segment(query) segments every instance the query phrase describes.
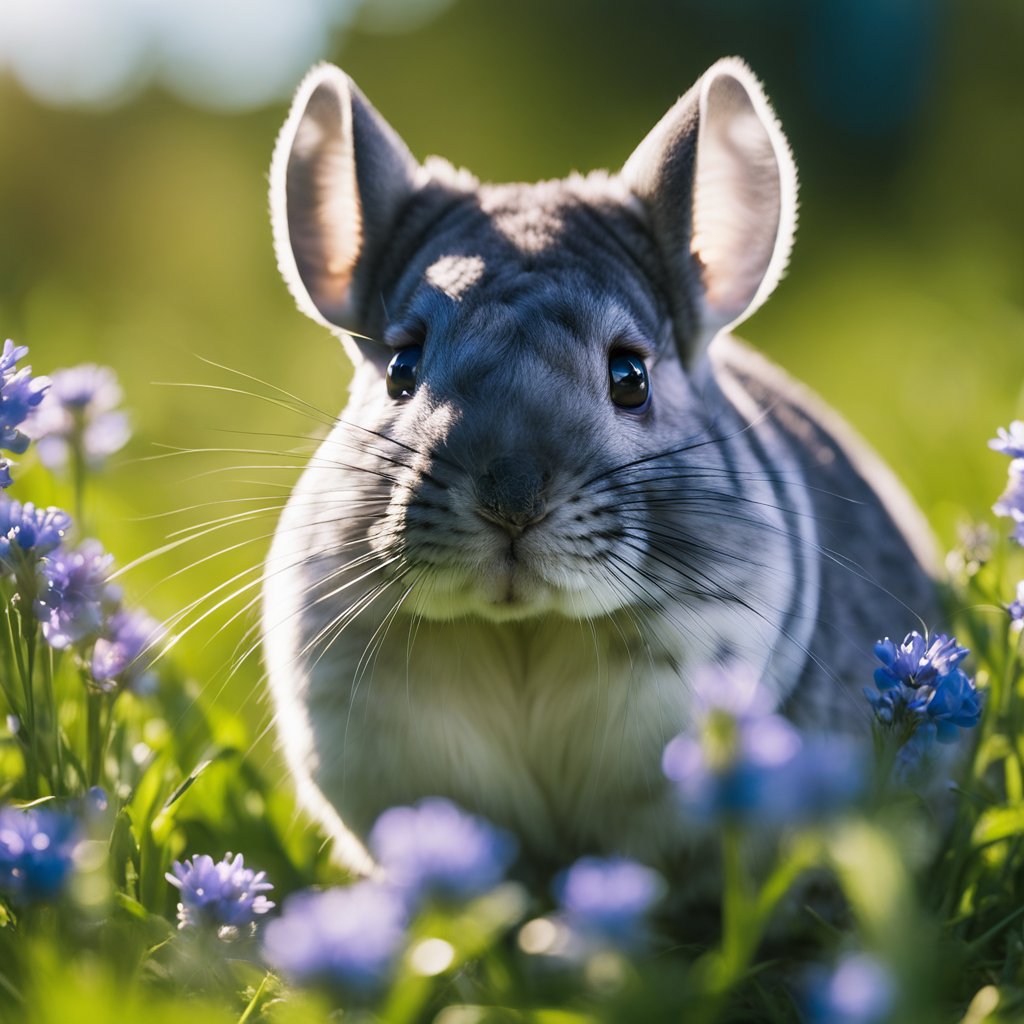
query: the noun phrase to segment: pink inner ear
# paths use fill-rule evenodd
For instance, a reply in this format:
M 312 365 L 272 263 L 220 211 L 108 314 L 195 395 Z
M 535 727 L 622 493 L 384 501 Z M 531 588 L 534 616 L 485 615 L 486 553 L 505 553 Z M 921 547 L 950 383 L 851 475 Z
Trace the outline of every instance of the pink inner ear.
M 723 62 L 708 72 L 701 89 L 699 129 L 693 199 L 691 252 L 699 262 L 705 293 L 703 300 L 705 327 L 712 334 L 749 316 L 771 293 L 784 269 L 792 241 L 795 218 L 795 173 L 787 144 L 752 74 L 739 62 Z
M 345 76 L 339 70 L 325 66 L 314 72 L 301 87 L 280 138 L 272 172 L 272 201 L 276 242 L 281 269 L 302 310 L 318 319 L 337 325 L 346 314 L 352 278 L 362 245 L 362 218 L 356 180 L 350 94 Z

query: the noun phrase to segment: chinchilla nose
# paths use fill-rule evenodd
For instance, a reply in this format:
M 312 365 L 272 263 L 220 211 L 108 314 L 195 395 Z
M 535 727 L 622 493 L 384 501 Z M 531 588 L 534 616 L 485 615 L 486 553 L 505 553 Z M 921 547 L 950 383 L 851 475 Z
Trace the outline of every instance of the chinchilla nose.
M 477 509 L 480 515 L 505 529 L 513 538 L 519 536 L 528 526 L 541 520 L 547 512 L 545 490 L 551 475 L 537 458 L 527 454 L 512 454 L 493 459 L 476 481 Z

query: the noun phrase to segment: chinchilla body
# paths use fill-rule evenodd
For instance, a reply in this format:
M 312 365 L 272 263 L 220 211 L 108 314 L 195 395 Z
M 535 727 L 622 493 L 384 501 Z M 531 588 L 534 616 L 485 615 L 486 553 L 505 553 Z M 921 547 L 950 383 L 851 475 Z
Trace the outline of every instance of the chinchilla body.
M 696 722 L 695 672 L 706 664 L 739 659 L 756 669 L 780 709 L 806 730 L 869 734 L 863 687 L 871 678 L 873 641 L 937 619 L 928 528 L 891 474 L 818 399 L 728 333 L 769 295 L 786 265 L 795 219 L 795 176 L 788 148 L 755 79 L 741 62 L 727 59 L 713 66 L 652 131 L 620 171 L 530 185 L 483 185 L 437 160 L 420 165 L 341 71 L 322 65 L 304 81 L 280 140 L 271 174 L 278 262 L 302 309 L 338 332 L 355 364 L 348 403 L 297 484 L 280 521 L 268 560 L 264 593 L 264 647 L 282 746 L 304 802 L 337 838 L 341 855 L 359 869 L 368 863 L 361 842 L 382 809 L 439 793 L 512 829 L 536 858 L 558 862 L 586 851 L 623 853 L 666 866 L 680 860 L 697 836 L 677 812 L 660 761 L 666 742 Z

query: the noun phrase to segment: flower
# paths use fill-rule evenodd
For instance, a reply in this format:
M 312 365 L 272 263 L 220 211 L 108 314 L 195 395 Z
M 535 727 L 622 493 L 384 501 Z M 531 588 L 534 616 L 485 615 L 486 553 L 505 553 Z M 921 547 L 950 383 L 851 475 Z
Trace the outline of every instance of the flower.
M 933 687 L 921 687 L 908 705 L 908 710 L 922 715 L 935 724 L 937 730 L 936 737 L 940 742 L 948 743 L 955 742 L 959 735 L 958 728 L 972 728 L 978 724 L 981 708 L 980 697 L 971 679 L 960 668 L 941 677 Z
M 894 981 L 889 971 L 873 957 L 865 954 L 846 954 L 831 972 L 819 967 L 809 973 L 806 988 L 805 1007 L 808 1024 L 879 1024 L 889 1018 L 894 1008 L 896 994 Z
M 263 894 L 274 887 L 266 879 L 266 874 L 245 867 L 242 853 L 233 856 L 229 851 L 221 861 L 215 863 L 209 855 L 196 855 L 182 863 L 177 861 L 172 864 L 172 872 L 165 875 L 170 884 L 179 889 L 181 897 L 178 907 L 179 928 L 194 927 L 240 928 L 254 925 L 257 917 L 266 913 L 276 905 Z
M 119 409 L 123 394 L 113 370 L 92 364 L 83 365 L 55 371 L 52 375 L 50 391 L 26 425 L 26 430 L 36 442 L 41 461 L 49 468 L 61 468 L 67 464 L 73 447 L 79 446 L 87 463 L 94 468 L 99 466 L 112 454 L 121 449 L 131 436 L 126 414 Z
M 1015 531 L 1012 538 L 1018 543 L 1024 544 L 1024 459 L 1014 459 L 1010 466 L 1007 488 L 993 507 L 993 512 L 998 516 L 1012 519 L 1015 525 Z
M 102 635 L 95 641 L 90 666 L 91 678 L 104 689 L 127 688 L 140 692 L 148 690 L 153 679 L 149 669 L 155 655 L 155 650 L 165 634 L 161 624 L 141 610 L 122 610 L 113 614 L 106 623 Z
M 51 382 L 45 377 L 32 377 L 31 367 L 17 368 L 16 363 L 28 353 L 28 347 L 16 345 L 8 338 L 0 355 L 0 448 L 18 454 L 24 453 L 31 437 L 18 429 L 34 409 L 41 404 Z M 7 459 L 0 459 L 0 488 L 6 488 L 12 483 Z
M 875 670 L 874 678 L 879 690 L 884 690 L 904 684 L 915 687 L 931 683 L 938 676 L 950 670 L 966 657 L 969 650 L 958 645 L 955 638 L 950 638 L 941 633 L 935 634 L 930 641 L 915 631 L 907 635 L 899 647 L 888 638 L 875 644 L 875 654 L 884 666 Z
M 1008 456 L 1012 459 L 1024 459 L 1024 422 L 1014 419 L 1008 430 L 1001 427 L 997 429 L 997 438 L 990 440 L 987 445 L 994 450 Z
M 875 644 L 875 652 L 884 667 L 875 670 L 874 677 L 878 693 L 865 689 L 865 694 L 872 706 L 877 720 L 884 726 L 907 730 L 912 734 L 925 725 L 929 727 L 917 737 L 914 749 L 919 753 L 925 752 L 933 738 L 944 744 L 956 742 L 960 730 L 978 725 L 982 700 L 973 682 L 957 665 L 970 653 L 944 634 L 937 634 L 929 641 L 912 631 L 899 646 L 887 639 Z
M 1024 579 L 1017 584 L 1015 599 L 1006 607 L 1011 620 L 1011 629 L 1015 632 L 1019 632 L 1024 629 Z
M 862 750 L 854 740 L 836 736 L 804 737 L 788 720 L 770 712 L 771 702 L 761 685 L 744 706 L 734 699 L 735 686 L 724 682 L 723 676 L 747 677 L 748 669 L 733 666 L 701 669 L 695 681 L 698 693 L 707 694 L 708 708 L 695 734 L 682 733 L 667 744 L 662 761 L 663 772 L 674 784 L 684 809 L 690 816 L 703 821 L 725 819 L 777 824 L 820 816 L 845 805 L 860 792 L 864 779 Z
M 30 502 L 23 504 L 0 494 L 0 564 L 14 571 L 22 558 L 28 553 L 37 558 L 51 552 L 59 546 L 71 525 L 71 518 L 67 513 L 56 507 L 39 508 Z
M 298 893 L 286 901 L 282 915 L 267 925 L 264 937 L 263 953 L 267 962 L 299 983 L 318 983 L 367 995 L 383 985 L 405 943 L 407 918 L 405 904 L 399 893 L 388 887 L 372 881 L 362 881 L 347 887 Z
M 577 861 L 555 881 L 555 892 L 561 908 L 563 919 L 573 933 L 586 943 L 624 948 L 636 947 L 643 940 L 647 916 L 666 891 L 665 881 L 657 872 L 634 861 L 619 857 L 608 858 L 584 857 Z
M 61 894 L 72 871 L 74 855 L 79 839 L 78 823 L 71 815 L 43 808 L 22 809 L 8 806 L 0 809 L 0 888 L 16 902 L 26 903 L 51 901 Z
M 429 895 L 455 899 L 468 899 L 488 891 L 502 881 L 517 852 L 516 842 L 510 834 L 491 825 L 483 819 L 467 814 L 448 800 L 436 797 L 422 800 L 416 807 L 392 807 L 379 817 L 370 835 L 370 849 L 384 870 L 390 884 L 401 890 L 411 903 Z
M 54 648 L 65 649 L 97 635 L 103 626 L 105 614 L 114 610 L 119 600 L 119 591 L 106 582 L 113 560 L 96 540 L 86 540 L 75 550 L 57 550 L 42 567 L 44 588 L 35 602 L 35 612 L 41 623 L 45 639 Z
M 71 519 L 66 513 L 56 507 L 38 508 L 32 503 L 20 503 L 0 494 L 0 570 L 14 576 L 24 600 L 30 604 L 35 598 L 39 583 L 37 573 L 41 559 L 59 547 L 71 525 Z

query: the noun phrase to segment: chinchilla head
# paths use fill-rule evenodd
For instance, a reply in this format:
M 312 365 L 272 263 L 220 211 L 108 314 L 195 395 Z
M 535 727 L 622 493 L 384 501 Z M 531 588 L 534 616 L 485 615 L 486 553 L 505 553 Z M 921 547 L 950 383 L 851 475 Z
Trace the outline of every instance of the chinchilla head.
M 350 519 L 343 543 L 388 566 L 393 582 L 402 581 L 406 609 L 432 619 L 474 615 L 499 621 L 552 612 L 583 618 L 662 602 L 664 593 L 710 595 L 730 584 L 716 566 L 757 551 L 756 515 L 725 515 L 716 483 L 729 469 L 714 439 L 724 431 L 706 394 L 705 352 L 715 335 L 748 317 L 771 293 L 787 262 L 795 222 L 796 178 L 788 147 L 756 79 L 741 61 L 729 58 L 714 64 L 641 143 L 619 172 L 527 185 L 483 185 L 435 158 L 421 165 L 345 74 L 329 64 L 313 69 L 301 86 L 273 157 L 271 198 L 278 263 L 302 311 L 338 332 L 355 366 L 349 404 L 311 468 L 318 492 L 337 496 L 331 516 Z

